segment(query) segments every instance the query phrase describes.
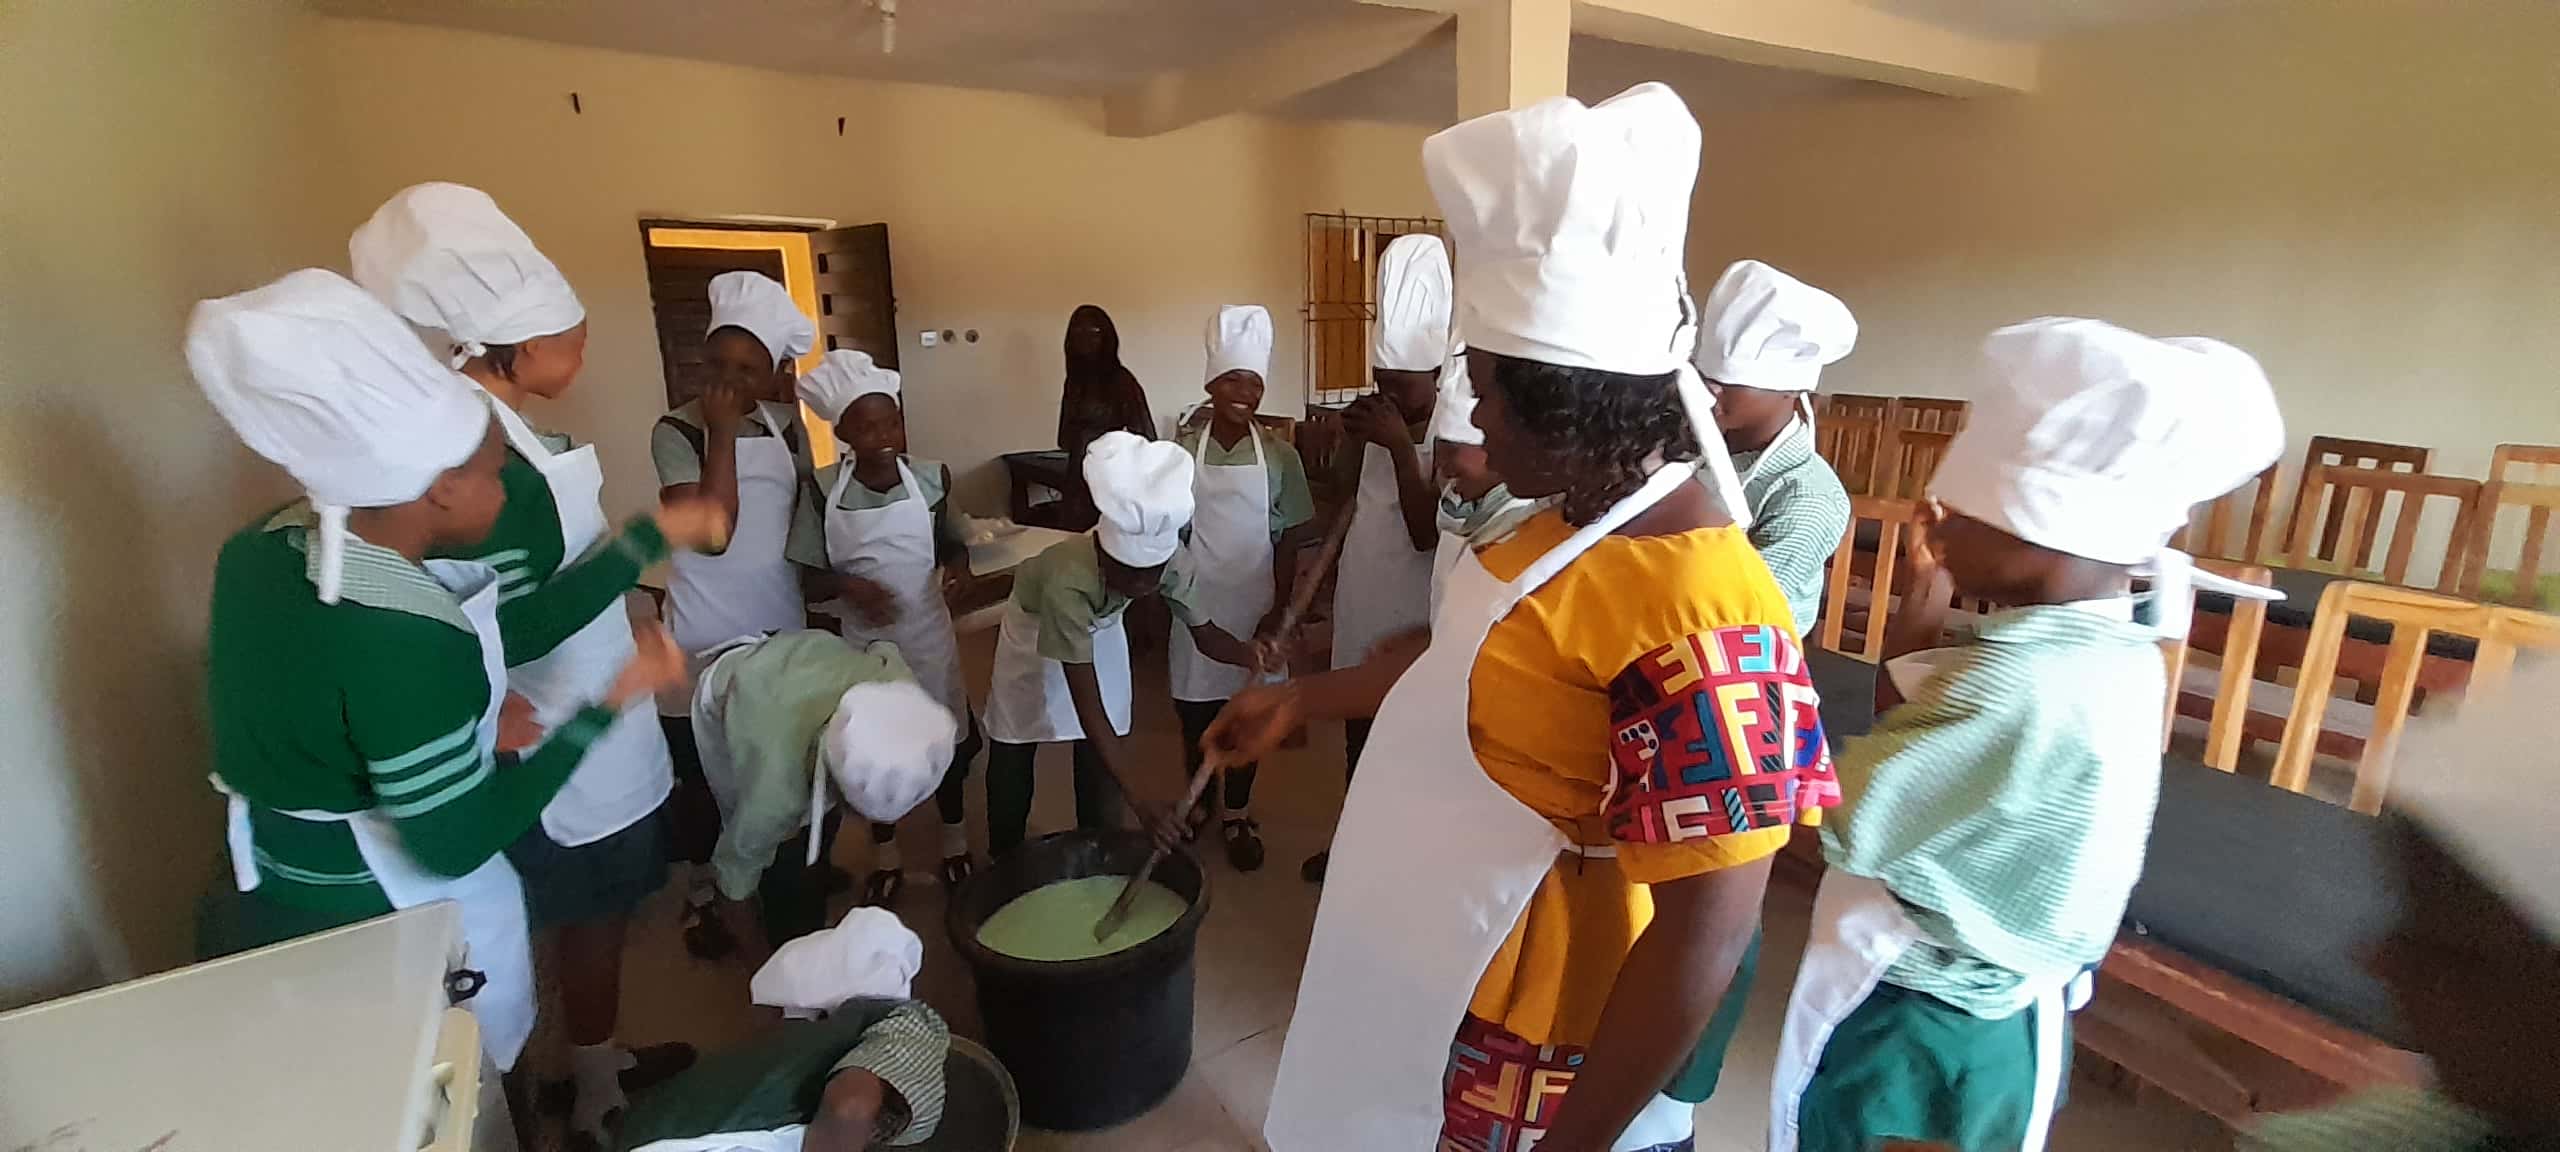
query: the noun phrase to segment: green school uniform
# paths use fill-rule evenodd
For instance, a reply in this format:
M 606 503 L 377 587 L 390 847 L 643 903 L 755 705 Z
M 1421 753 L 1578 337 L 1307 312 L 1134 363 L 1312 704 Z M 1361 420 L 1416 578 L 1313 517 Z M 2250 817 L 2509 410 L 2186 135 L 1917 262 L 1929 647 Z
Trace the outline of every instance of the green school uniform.
M 698 399 L 686 403 L 661 416 L 652 429 L 650 443 L 651 455 L 661 488 L 699 483 L 707 429 Z M 770 402 L 760 402 L 761 414 L 783 429 L 784 440 L 804 481 L 811 473 L 813 463 L 791 406 Z M 738 436 L 743 439 L 774 435 L 766 421 L 753 414 L 740 422 Z
M 723 703 L 722 721 L 733 797 L 711 860 L 717 887 L 724 899 L 741 900 L 754 893 L 765 870 L 774 863 L 778 847 L 805 827 L 821 737 L 844 692 L 856 684 L 913 680 L 913 676 L 893 645 L 880 643 L 858 650 L 833 632 L 786 632 L 719 659 L 704 670 L 705 690 Z
M 1064 663 L 1089 664 L 1094 661 L 1093 633 L 1097 627 L 1124 612 L 1131 601 L 1107 588 L 1101 571 L 1096 537 L 1088 533 L 1059 542 L 1016 567 L 1012 601 L 1036 622 L 1038 655 Z M 1194 579 L 1178 562 L 1164 565 L 1157 590 L 1166 602 L 1175 620 L 1187 627 L 1205 623 L 1208 618 L 1197 602 Z
M 2159 707 L 2166 688 L 2154 633 L 2115 609 L 2121 601 L 2101 606 L 2037 605 L 1993 614 L 1865 738 L 1846 743 L 1837 762 L 1844 804 L 1821 828 L 1829 866 L 1883 882 L 1922 934 L 1833 1033 L 1800 1106 L 1804 1152 L 1864 1150 L 1878 1137 L 1934 1141 L 1972 1152 L 2017 1148 L 2035 1103 L 2034 1017 L 2022 1007 L 2037 976 L 2096 966 L 2112 942 L 2141 863 L 2157 798 Z
M 865 999 L 847 1002 L 823 1021 L 791 1022 L 739 1048 L 707 1056 L 691 1068 L 635 1099 L 621 1130 L 619 1148 L 630 1150 L 656 1141 L 698 1138 L 718 1133 L 761 1131 L 810 1121 L 830 1077 L 857 1068 L 875 1074 L 891 1092 L 879 1117 L 874 1143 L 887 1147 L 917 1147 L 936 1135 L 946 1110 L 950 1040 L 944 1020 L 918 1000 Z
M 1785 595 L 1799 636 L 1810 637 L 1818 620 L 1827 561 L 1838 548 L 1852 515 L 1848 493 L 1829 464 L 1816 454 L 1812 427 L 1799 419 L 1761 452 L 1737 454 L 1732 462 L 1740 477 L 1752 521 L 1747 533 Z
M 1311 521 L 1315 508 L 1302 458 L 1293 446 L 1275 432 L 1256 423 L 1252 431 L 1260 443 L 1263 465 L 1268 478 L 1271 536 L 1275 541 L 1287 530 Z M 1255 443 L 1240 437 L 1233 446 L 1221 446 L 1212 432 L 1187 431 L 1177 441 L 1202 466 L 1249 466 L 1255 463 Z
M 668 556 L 667 543 L 651 518 L 633 518 L 618 535 L 599 540 L 580 557 L 566 557 L 559 509 L 539 467 L 509 447 L 501 472 L 506 505 L 485 540 L 471 547 L 437 550 L 435 556 L 482 561 L 497 569 L 500 580 L 499 622 L 509 668 L 540 658 L 586 626 L 637 584 L 642 572 Z M 572 442 L 564 435 L 537 432 L 537 438 L 554 451 L 568 450 Z
M 1974 642 L 1953 650 L 1950 662 L 1839 757 L 1842 813 L 1821 825 L 1830 865 L 1880 880 L 1904 903 L 1927 937 L 1890 970 L 1885 979 L 1986 1017 L 2014 1011 L 2028 974 L 2089 967 L 2105 957 L 2140 869 L 2158 793 L 2158 725 L 2166 681 L 2152 629 L 2075 606 L 2047 605 L 2001 611 L 1981 620 Z
M 822 571 L 831 567 L 825 536 L 826 495 L 833 490 L 851 461 L 841 459 L 815 472 L 796 503 L 785 550 L 786 558 L 796 564 Z M 901 458 L 915 478 L 920 497 L 927 504 L 935 529 L 937 551 L 945 555 L 964 546 L 969 529 L 965 517 L 949 500 L 950 478 L 947 466 L 937 461 L 909 456 Z M 885 491 L 873 491 L 857 477 L 847 480 L 833 508 L 852 512 L 886 507 L 908 497 L 903 478 Z
M 391 910 L 345 825 L 284 816 L 284 811 L 381 812 L 397 823 L 405 849 L 425 868 L 445 876 L 467 875 L 530 826 L 614 714 L 591 706 L 562 724 L 531 756 L 483 755 L 475 740 L 491 695 L 478 641 L 455 596 L 407 558 L 354 537 L 347 542 L 340 603 L 318 602 L 311 540 L 315 522 L 308 504 L 296 504 L 246 527 L 227 542 L 217 563 L 209 629 L 207 695 L 215 772 L 249 804 L 260 887 L 239 900 L 237 917 L 207 925 L 206 953 L 230 952 Z

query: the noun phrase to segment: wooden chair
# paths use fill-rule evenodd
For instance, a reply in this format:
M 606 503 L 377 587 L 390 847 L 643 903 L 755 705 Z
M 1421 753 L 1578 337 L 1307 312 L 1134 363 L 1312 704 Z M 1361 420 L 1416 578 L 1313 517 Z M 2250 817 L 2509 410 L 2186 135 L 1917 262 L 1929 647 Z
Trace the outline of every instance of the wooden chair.
M 1820 405 L 1818 420 L 1839 417 L 1852 418 L 1874 418 L 1881 421 L 1890 416 L 1894 397 L 1843 393 L 1835 394 L 1819 394 Z
M 2266 601 L 2236 597 L 2209 697 L 2202 684 L 2188 685 L 2190 647 L 2184 639 L 2161 641 L 2169 689 L 2164 711 L 2163 748 L 2167 750 L 2176 721 L 2182 715 L 2204 718 L 2208 724 L 2202 762 L 2224 772 L 2234 772 L 2245 742 L 2256 656 L 2268 613 Z M 2263 586 L 2271 585 L 2270 573 L 2263 567 L 2206 559 L 2195 562 L 2198 568 L 2231 579 Z
M 1848 493 L 1854 497 L 1875 494 L 1878 476 L 1886 459 L 1887 417 L 1882 411 L 1867 412 L 1852 404 L 1844 409 L 1835 407 L 1818 415 L 1815 422 L 1816 453 L 1832 466 Z
M 2485 600 L 2482 590 L 2492 562 L 2493 540 L 2501 513 L 2510 505 L 2525 510 L 2526 517 L 2515 567 L 2509 571 L 2513 581 L 2495 601 L 2517 607 L 2542 608 L 2541 583 L 2554 510 L 2560 508 L 2560 483 L 2553 483 L 2551 474 L 2560 468 L 2560 446 L 2500 444 L 2494 450 L 2477 522 L 2467 546 L 2460 593 L 2466 599 Z M 2520 467 L 2526 471 L 2520 476 L 2513 474 Z
M 2517 648 L 2560 649 L 2560 617 L 2516 608 L 2486 605 L 2402 588 L 2344 581 L 2330 585 L 2319 603 L 2271 782 L 2290 791 L 2307 794 L 2317 739 L 2336 679 L 2338 656 L 2349 618 L 2360 617 L 2390 623 L 2393 629 L 2375 706 L 2374 720 L 2355 769 L 2350 809 L 2377 814 L 2388 798 L 2397 739 L 2417 701 L 2419 667 L 2430 633 L 2444 632 L 2473 638 L 2477 644 L 2470 681 L 2471 692 L 2493 691 L 2502 686 L 2512 668 Z
M 1824 601 L 1824 610 L 1816 641 L 1820 648 L 1870 663 L 1880 662 L 1905 529 L 1916 522 L 1917 508 L 1915 501 L 1865 496 L 1852 496 L 1850 521 L 1831 561 Z M 1863 521 L 1879 525 L 1872 553 L 1859 548 L 1859 527 Z M 1848 619 L 1854 612 L 1863 618 L 1857 648 L 1847 647 L 1844 636 Z M 1863 605 L 1853 603 L 1852 592 L 1863 567 L 1867 596 Z
M 2459 588 L 2484 486 L 2479 481 L 2464 478 L 2315 464 L 2305 484 L 2327 496 L 2327 517 L 2324 525 L 2320 500 L 2295 505 L 2285 566 L 2361 576 L 2374 573 L 2371 557 L 2385 542 L 2371 534 L 2379 534 L 2385 504 L 2395 494 L 2400 497 L 2379 574 L 2382 583 L 2409 587 L 2408 573 L 2427 501 L 2441 498 L 2455 501 L 2455 516 L 2446 553 L 2431 589 L 2449 592 Z
M 2289 554 L 2298 546 L 2304 523 L 2303 508 L 2319 506 L 2328 495 L 2321 470 L 2326 466 L 2426 473 L 2432 450 L 2422 447 L 2336 437 L 2312 436 L 2305 450 L 2304 465 L 2291 506 L 2292 516 L 2283 547 Z M 2336 560 L 2336 544 L 2344 511 L 2343 505 L 2332 504 L 2320 535 L 2329 542 L 2315 554 L 2322 561 Z M 2378 526 L 2379 508 L 2368 509 L 2358 537 L 2371 543 Z M 2369 553 L 2359 562 L 2370 565 Z
M 1922 397 L 1897 397 L 1891 403 L 1895 418 L 1891 425 L 1898 431 L 1938 432 L 1951 434 L 1962 430 L 1968 417 L 1970 402 L 1962 399 Z
M 2195 556 L 2255 564 L 2263 561 L 2263 551 L 2268 548 L 2267 527 L 2273 516 L 2275 491 L 2280 466 L 2271 466 L 2259 474 L 2256 479 L 2206 506 L 2199 536 L 2194 522 L 2173 537 L 2172 545 Z M 2233 524 L 2244 524 L 2243 535 L 2235 542 L 2230 539 Z
M 1944 459 L 1956 433 L 1949 431 L 1930 431 L 1906 429 L 1892 429 L 1887 442 L 1887 453 L 1893 464 L 1881 474 L 1875 486 L 1875 495 L 1895 499 L 1917 500 L 1926 497 L 1929 482 Z

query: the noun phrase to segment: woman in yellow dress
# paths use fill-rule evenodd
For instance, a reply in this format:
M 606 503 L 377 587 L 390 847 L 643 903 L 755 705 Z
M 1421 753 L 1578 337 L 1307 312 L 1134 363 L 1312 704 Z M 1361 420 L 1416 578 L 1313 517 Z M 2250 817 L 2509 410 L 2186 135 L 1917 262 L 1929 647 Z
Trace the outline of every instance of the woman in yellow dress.
M 1233 759 L 1260 755 L 1304 721 L 1375 713 L 1377 722 L 1346 806 L 1265 1133 L 1276 1152 L 1361 1147 L 1578 1152 L 1689 1147 L 1692 1108 L 1661 1093 L 1698 1045 L 1756 934 L 1769 862 L 1796 822 L 1838 798 L 1813 693 L 1785 599 L 1736 520 L 1744 505 L 1701 381 L 1683 370 L 1694 328 L 1680 264 L 1699 130 L 1669 89 L 1647 84 L 1592 108 L 1564 99 L 1461 124 L 1425 144 L 1424 163 L 1458 249 L 1460 328 L 1488 459 L 1516 495 L 1553 505 L 1457 561 L 1428 635 L 1383 644 L 1366 664 L 1239 695 L 1207 739 Z

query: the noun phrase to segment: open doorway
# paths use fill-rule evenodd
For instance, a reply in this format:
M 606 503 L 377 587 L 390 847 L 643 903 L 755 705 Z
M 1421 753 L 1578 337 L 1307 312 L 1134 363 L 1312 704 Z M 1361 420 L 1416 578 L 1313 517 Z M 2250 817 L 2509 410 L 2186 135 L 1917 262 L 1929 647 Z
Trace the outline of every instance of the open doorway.
M 739 270 L 755 271 L 779 280 L 819 332 L 818 346 L 798 362 L 799 371 L 810 371 L 824 352 L 847 347 L 866 351 L 883 367 L 898 367 L 895 303 L 885 223 L 833 229 L 657 221 L 642 222 L 645 259 L 662 362 L 667 405 L 672 408 L 695 398 L 703 378 L 702 339 L 710 320 L 707 283 L 718 274 Z M 813 462 L 823 467 L 834 459 L 833 437 L 811 436 Z M 816 428 L 816 420 L 803 408 L 803 424 Z

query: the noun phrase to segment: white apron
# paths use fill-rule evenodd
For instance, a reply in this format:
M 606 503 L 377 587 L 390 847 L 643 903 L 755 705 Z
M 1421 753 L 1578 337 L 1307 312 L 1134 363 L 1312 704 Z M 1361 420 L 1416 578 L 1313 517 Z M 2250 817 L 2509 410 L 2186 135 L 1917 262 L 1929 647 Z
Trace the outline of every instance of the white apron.
M 530 1035 L 536 1011 L 527 916 L 520 879 L 501 851 L 470 873 L 456 879 L 438 875 L 411 860 L 391 819 L 373 811 L 346 813 L 310 810 L 272 810 L 296 820 L 346 824 L 360 855 L 390 904 L 399 910 L 448 899 L 460 905 L 466 962 L 487 981 L 467 1005 L 477 1019 L 483 1051 L 501 1071 L 511 1069 Z M 508 687 L 503 645 L 497 622 L 498 590 L 494 569 L 476 562 L 428 560 L 424 567 L 463 599 L 462 607 L 480 646 L 491 698 L 477 730 L 477 749 L 484 759 L 494 753 L 499 713 Z M 228 846 L 239 891 L 252 892 L 259 884 L 249 803 L 216 777 L 211 783 L 226 796 Z
M 1362 757 L 1380 766 L 1355 773 L 1331 849 L 1331 863 L 1264 1130 L 1273 1152 L 1404 1151 L 1436 1148 L 1443 1120 L 1443 1080 L 1453 1042 L 1477 983 L 1568 840 L 1554 825 L 1495 784 L 1473 755 L 1468 733 L 1469 675 L 1483 640 L 1513 607 L 1602 538 L 1688 479 L 1694 469 L 1686 463 L 1662 467 L 1641 488 L 1504 584 L 1494 579 L 1469 551 L 1455 563 L 1428 648 L 1383 700 Z M 1688 1106 L 1665 1109 L 1659 1096 L 1615 1146 L 1637 1149 L 1688 1135 Z
M 1922 933 L 1882 882 L 1831 868 L 1823 877 L 1812 914 L 1811 933 L 1787 1008 L 1773 1081 L 1769 1152 L 1796 1152 L 1799 1141 L 1799 1103 L 1813 1078 L 1832 1032 L 1855 1010 Z M 2034 1012 L 2036 1093 L 2021 1152 L 2043 1152 L 2067 1054 L 2063 1045 L 2068 1014 L 2086 1004 L 2094 983 L 2086 972 L 2059 973 L 2024 990 L 2029 999 L 2023 1010 Z M 1889 674 L 1905 697 L 1916 695 L 1925 679 L 1940 672 L 1954 650 L 1930 649 L 1901 656 L 1888 665 Z
M 1352 519 L 1341 553 L 1333 609 L 1332 667 L 1341 669 L 1361 663 L 1378 641 L 1431 623 L 1429 603 L 1433 552 L 1415 549 L 1406 528 L 1393 458 L 1384 447 L 1366 444 Z M 1425 476 L 1431 468 L 1428 444 L 1416 448 Z
M 736 442 L 737 517 L 726 550 L 717 555 L 678 550 L 672 556 L 665 619 L 680 649 L 689 654 L 739 635 L 800 629 L 806 622 L 805 600 L 795 570 L 784 555 L 799 482 L 797 468 L 785 436 L 786 423 L 778 421 L 761 402 L 752 415 L 770 430 L 770 437 L 740 437 Z
M 1247 431 L 1255 452 L 1252 465 L 1199 466 L 1194 473 L 1195 510 L 1185 556 L 1178 560 L 1195 579 L 1199 606 L 1209 620 L 1231 635 L 1249 640 L 1273 601 L 1269 479 L 1258 429 Z M 1188 703 L 1230 700 L 1245 684 L 1249 670 L 1217 661 L 1200 653 L 1186 628 L 1176 627 L 1168 645 L 1171 698 Z M 1204 427 L 1194 453 L 1205 460 L 1210 434 Z
M 566 848 L 592 843 L 620 831 L 656 810 L 673 789 L 672 762 L 652 699 L 634 701 L 594 743 L 540 817 L 545 834 Z M 555 728 L 605 696 L 637 648 L 623 600 L 617 598 L 584 627 L 542 657 L 509 670 L 510 685 L 534 706 L 536 718 L 546 729 Z M 542 471 L 563 526 L 563 567 L 577 560 L 604 532 L 606 523 L 600 502 L 602 477 L 594 446 L 588 444 L 564 453 L 552 454 L 517 414 L 501 402 L 492 404 L 513 448 Z
M 989 739 L 1007 744 L 1035 744 L 1083 739 L 1084 733 L 1067 686 L 1062 662 L 1041 656 L 1037 650 L 1038 622 L 1016 602 L 1008 602 L 1001 624 L 984 727 Z M 1130 728 L 1131 701 L 1130 672 L 1124 610 L 1098 625 L 1093 634 L 1094 665 L 1106 713 L 1116 734 L 1126 735 Z
M 910 468 L 900 459 L 897 469 L 907 495 L 879 508 L 848 510 L 838 507 L 843 493 L 854 480 L 850 459 L 840 466 L 836 484 L 826 495 L 824 526 L 826 553 L 836 571 L 862 576 L 888 587 L 896 601 L 896 618 L 883 628 L 870 625 L 848 606 L 841 606 L 842 634 L 858 649 L 881 639 L 893 643 L 920 684 L 957 718 L 966 718 L 969 708 L 956 649 L 956 638 L 938 573 L 934 517 Z

